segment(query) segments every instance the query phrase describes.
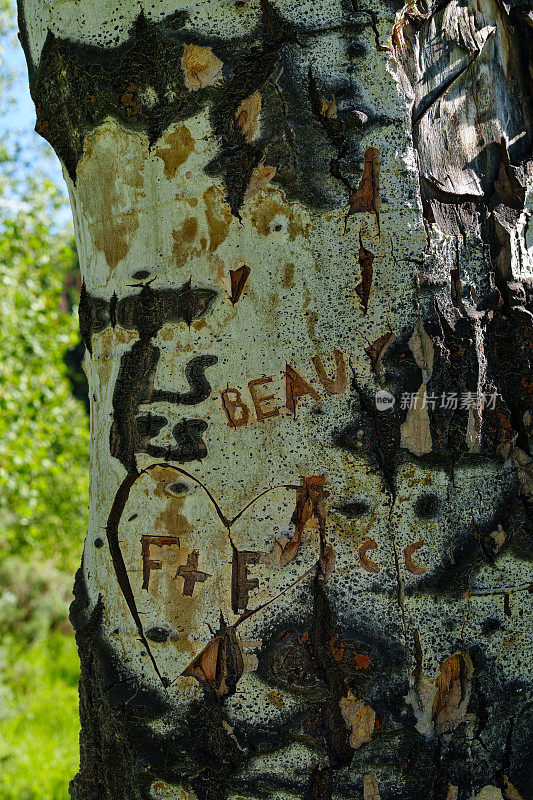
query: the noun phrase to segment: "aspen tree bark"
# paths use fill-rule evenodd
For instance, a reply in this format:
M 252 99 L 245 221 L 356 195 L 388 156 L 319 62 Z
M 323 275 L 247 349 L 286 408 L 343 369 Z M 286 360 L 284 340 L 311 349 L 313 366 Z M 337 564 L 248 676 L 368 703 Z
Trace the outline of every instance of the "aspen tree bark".
M 40 132 L 53 146 L 64 167 L 73 210 L 83 281 L 79 312 L 90 388 L 92 433 L 90 523 L 71 612 L 80 652 L 81 764 L 69 790 L 75 800 L 162 798 L 209 800 L 416 800 L 525 800 L 533 796 L 531 721 L 532 464 L 531 460 L 532 236 L 530 229 L 532 126 L 532 14 L 525 0 L 423 0 L 403 8 L 393 0 L 20 0 L 20 24 Z

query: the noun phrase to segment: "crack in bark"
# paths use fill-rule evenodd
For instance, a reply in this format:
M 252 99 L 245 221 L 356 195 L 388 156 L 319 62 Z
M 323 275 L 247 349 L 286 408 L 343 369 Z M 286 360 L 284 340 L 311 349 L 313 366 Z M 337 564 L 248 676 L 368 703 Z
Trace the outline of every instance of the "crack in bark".
M 376 12 L 369 9 L 363 9 L 358 7 L 358 0 L 350 0 L 354 14 L 355 13 L 366 15 L 370 18 L 373 33 L 374 37 L 376 50 L 379 52 L 383 52 L 390 53 L 391 51 L 389 47 L 383 46 L 381 44 L 377 24 L 378 18 Z
M 150 658 L 155 671 L 163 686 L 167 686 L 168 682 L 161 674 L 145 634 L 120 546 L 118 532 L 119 524 L 132 487 L 139 476 L 136 469 L 129 472 L 122 482 L 115 496 L 106 527 L 107 539 L 115 573 L 118 583 L 136 626 L 142 644 Z

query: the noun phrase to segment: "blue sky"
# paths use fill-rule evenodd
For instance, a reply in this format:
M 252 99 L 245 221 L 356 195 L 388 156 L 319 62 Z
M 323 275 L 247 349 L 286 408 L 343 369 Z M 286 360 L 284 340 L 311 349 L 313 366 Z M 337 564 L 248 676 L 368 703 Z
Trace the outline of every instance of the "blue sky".
M 13 88 L 16 101 L 16 109 L 8 113 L 1 122 L 3 128 L 21 127 L 27 130 L 32 130 L 35 123 L 35 110 L 30 96 L 25 58 L 21 47 L 18 41 L 14 42 L 10 37 L 5 37 L 2 43 L 3 51 L 3 60 L 16 74 L 15 82 Z
M 2 60 L 14 75 L 14 81 L 5 94 L 13 100 L 4 106 L 0 115 L 0 136 L 6 135 L 19 146 L 20 157 L 18 163 L 17 171 L 22 178 L 25 171 L 31 172 L 37 167 L 46 172 L 60 188 L 66 190 L 59 162 L 52 149 L 34 130 L 35 122 L 35 108 L 30 95 L 25 57 L 19 42 L 13 35 L 0 36 L 0 47 L 2 51 Z

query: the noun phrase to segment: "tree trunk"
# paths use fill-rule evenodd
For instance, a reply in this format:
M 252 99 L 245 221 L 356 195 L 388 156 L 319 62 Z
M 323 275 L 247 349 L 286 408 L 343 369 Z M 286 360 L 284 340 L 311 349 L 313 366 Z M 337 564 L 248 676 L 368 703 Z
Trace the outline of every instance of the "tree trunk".
M 533 129 L 531 52 L 533 31 L 525 0 L 440 0 L 403 7 L 387 0 L 180 0 L 93 2 L 20 0 L 20 20 L 39 132 L 52 144 L 63 165 L 72 203 L 83 282 L 79 311 L 91 400 L 91 477 L 90 524 L 71 613 L 80 650 L 81 765 L 70 787 L 74 800 L 158 798 L 313 800 L 467 800 L 526 800 L 533 795 L 528 666 L 531 662 L 531 506 L 532 268 L 528 202 Z

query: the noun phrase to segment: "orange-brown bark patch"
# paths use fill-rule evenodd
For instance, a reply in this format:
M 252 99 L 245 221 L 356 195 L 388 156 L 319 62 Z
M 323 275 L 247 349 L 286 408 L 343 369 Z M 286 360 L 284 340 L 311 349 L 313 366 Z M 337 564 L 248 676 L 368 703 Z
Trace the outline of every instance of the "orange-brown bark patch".
M 248 142 L 252 140 L 258 128 L 258 120 L 262 105 L 262 98 L 260 92 L 256 90 L 253 94 L 243 100 L 238 107 L 235 113 L 233 126 L 236 130 L 240 131 Z
M 78 165 L 77 182 L 80 199 L 95 248 L 103 253 L 109 268 L 114 269 L 128 254 L 132 236 L 139 226 L 138 211 L 132 210 L 139 198 L 144 197 L 142 171 L 148 152 L 146 143 L 138 143 L 138 136 L 107 124 L 86 138 L 84 155 Z M 117 159 L 117 153 L 128 154 L 127 158 Z
M 195 146 L 195 142 L 188 128 L 184 124 L 176 130 L 166 134 L 164 138 L 165 146 L 161 146 L 156 149 L 156 155 L 164 161 L 164 174 L 167 179 L 174 177 L 178 168 L 185 162 L 194 150 Z
M 203 195 L 205 206 L 206 221 L 208 226 L 209 236 L 209 251 L 214 252 L 225 239 L 228 235 L 232 219 L 231 212 L 225 200 L 222 192 L 217 186 L 212 186 L 205 191 Z
M 223 62 L 215 55 L 210 47 L 205 47 L 192 44 L 184 45 L 184 51 L 181 62 L 185 80 L 186 87 L 192 91 L 196 91 L 207 86 L 216 84 L 219 80 L 223 64 Z
M 305 235 L 305 229 L 300 215 L 295 212 L 289 205 L 283 204 L 271 196 L 267 193 L 261 197 L 257 199 L 251 207 L 251 218 L 252 224 L 261 235 L 266 236 L 276 232 L 275 225 L 272 224 L 275 218 L 280 215 L 286 217 L 287 231 L 290 241 L 294 241 L 298 236 Z
M 285 544 L 277 543 L 280 549 L 275 560 L 282 567 L 289 563 L 295 557 L 302 539 L 304 530 L 308 522 L 315 517 L 318 521 L 321 542 L 325 541 L 327 506 L 327 499 L 329 492 L 325 491 L 326 476 L 310 476 L 302 478 L 302 486 L 297 489 L 295 509 L 291 518 L 291 523 L 294 527 L 294 533 L 291 539 Z
M 358 187 L 352 194 L 349 201 L 349 214 L 364 212 L 372 212 L 378 215 L 380 207 L 379 186 L 379 154 L 377 149 L 373 147 L 368 147 L 365 152 L 364 156 L 363 173 Z
M 456 652 L 441 664 L 440 673 L 435 682 L 437 691 L 433 704 L 432 715 L 438 733 L 447 733 L 456 728 L 465 718 L 471 691 L 472 678 L 474 669 L 472 661 L 468 653 L 464 652 Z
M 186 217 L 182 223 L 181 227 L 177 230 L 172 230 L 172 236 L 174 240 L 172 255 L 175 262 L 179 267 L 185 263 L 191 254 L 191 246 L 195 239 L 198 229 L 198 222 L 196 218 L 192 217 Z
M 266 150 L 259 164 L 254 169 L 251 176 L 243 198 L 244 201 L 249 200 L 263 190 L 274 177 L 276 172 L 276 167 L 266 165 Z

